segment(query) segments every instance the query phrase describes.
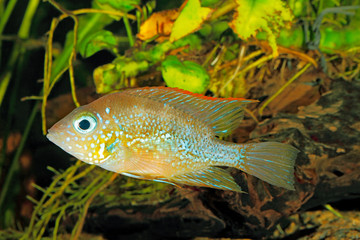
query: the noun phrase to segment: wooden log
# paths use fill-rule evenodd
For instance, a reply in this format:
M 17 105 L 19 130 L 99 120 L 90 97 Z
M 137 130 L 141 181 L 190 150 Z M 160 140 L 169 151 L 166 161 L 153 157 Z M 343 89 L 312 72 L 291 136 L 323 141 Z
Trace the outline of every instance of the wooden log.
M 136 239 L 149 238 L 155 239 L 170 238 L 190 238 L 202 236 L 215 237 L 248 237 L 257 238 L 269 236 L 279 220 L 298 212 L 333 201 L 360 197 L 360 94 L 360 83 L 337 80 L 332 82 L 332 90 L 324 95 L 316 102 L 308 106 L 301 108 L 297 114 L 279 114 L 272 118 L 264 121 L 253 130 L 250 136 L 252 142 L 261 141 L 276 141 L 289 143 L 301 150 L 296 161 L 295 178 L 295 191 L 290 191 L 270 185 L 254 177 L 232 168 L 231 172 L 238 183 L 248 194 L 202 188 L 200 189 L 187 188 L 175 190 L 166 201 L 153 204 L 128 205 L 125 207 L 120 203 L 114 205 L 110 208 L 92 208 L 85 227 L 85 231 L 100 232 L 109 239 L 126 238 Z

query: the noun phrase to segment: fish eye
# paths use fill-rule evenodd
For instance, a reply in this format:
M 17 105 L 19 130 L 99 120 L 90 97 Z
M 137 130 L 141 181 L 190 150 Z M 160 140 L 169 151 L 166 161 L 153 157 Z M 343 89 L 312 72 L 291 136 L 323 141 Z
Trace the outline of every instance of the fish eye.
M 73 125 L 76 131 L 80 132 L 78 133 L 86 134 L 91 132 L 96 128 L 97 124 L 97 120 L 92 114 L 88 113 L 87 115 L 82 115 L 77 118 L 74 122 Z

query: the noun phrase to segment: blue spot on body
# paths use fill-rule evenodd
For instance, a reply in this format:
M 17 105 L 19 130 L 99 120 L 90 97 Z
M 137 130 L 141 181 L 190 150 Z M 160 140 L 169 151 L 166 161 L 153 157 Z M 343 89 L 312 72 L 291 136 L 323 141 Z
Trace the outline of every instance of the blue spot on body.
M 101 124 L 103 121 L 103 120 L 100 114 L 98 113 L 96 113 L 97 116 L 100 121 Z

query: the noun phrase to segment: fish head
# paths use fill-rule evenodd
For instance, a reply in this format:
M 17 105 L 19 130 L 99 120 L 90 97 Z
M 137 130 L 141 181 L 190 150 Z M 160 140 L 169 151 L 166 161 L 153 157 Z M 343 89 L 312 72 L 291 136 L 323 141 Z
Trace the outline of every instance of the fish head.
M 98 111 L 90 105 L 86 105 L 77 108 L 65 117 L 51 127 L 48 131 L 47 137 L 48 139 L 73 156 L 89 164 L 99 164 L 103 163 L 111 158 L 112 154 L 108 146 L 111 146 L 115 141 L 112 131 L 112 127 L 106 115 Z

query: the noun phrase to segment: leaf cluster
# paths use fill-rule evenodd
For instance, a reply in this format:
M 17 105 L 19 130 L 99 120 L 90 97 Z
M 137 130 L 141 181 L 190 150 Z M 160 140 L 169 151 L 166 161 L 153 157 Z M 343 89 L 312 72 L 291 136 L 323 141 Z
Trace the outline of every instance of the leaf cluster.
M 103 94 L 126 87 L 135 87 L 154 84 L 155 80 L 149 84 L 148 79 L 161 78 L 161 83 L 173 87 L 177 87 L 200 93 L 211 92 L 214 96 L 233 97 L 244 97 L 252 89 L 264 80 L 266 75 L 273 69 L 273 63 L 278 53 L 284 60 L 279 68 L 284 69 L 296 58 L 301 63 L 298 71 L 271 96 L 257 111 L 247 112 L 255 119 L 259 116 L 272 100 L 309 68 L 318 66 L 319 56 L 309 55 L 305 51 L 313 49 L 326 53 L 338 54 L 325 59 L 325 62 L 336 61 L 346 55 L 352 55 L 355 65 L 344 66 L 344 71 L 336 77 L 355 78 L 360 72 L 360 58 L 359 1 L 314 1 L 226 0 L 187 0 L 180 7 L 171 3 L 162 11 L 158 11 L 156 5 L 159 1 L 153 0 L 141 5 L 140 0 L 92 0 L 91 7 L 72 10 L 67 9 L 60 3 L 50 0 L 46 4 L 50 4 L 59 11 L 60 15 L 52 19 L 49 30 L 46 36 L 44 65 L 43 88 L 38 94 L 27 98 L 41 101 L 42 125 L 44 135 L 47 129 L 46 120 L 46 111 L 47 99 L 60 81 L 67 74 L 70 83 L 73 100 L 76 106 L 80 106 L 75 87 L 78 79 L 75 80 L 76 64 L 81 59 L 91 58 L 104 51 L 110 52 L 114 57 L 113 61 L 97 67 L 93 72 L 96 91 Z M 40 200 L 30 199 L 36 206 L 29 226 L 23 231 L 8 231 L 0 232 L 0 236 L 13 235 L 16 239 L 22 238 L 38 239 L 51 232 L 55 239 L 57 233 L 65 231 L 62 227 L 62 221 L 71 218 L 76 223 L 71 235 L 74 239 L 80 234 L 86 214 L 91 204 L 98 207 L 103 205 L 110 206 L 146 204 L 158 203 L 169 199 L 168 189 L 162 185 L 137 180 L 133 181 L 116 180 L 118 185 L 111 184 L 116 176 L 78 162 L 63 172 L 51 169 L 55 174 L 53 182 L 47 189 L 36 187 L 43 194 Z M 22 55 L 27 49 L 30 39 L 30 27 L 40 1 L 30 0 L 17 35 L 17 39 L 7 62 L 0 75 L 0 106 L 8 90 Z M 9 192 L 15 174 L 19 170 L 18 162 L 39 107 L 37 103 L 31 112 L 20 144 L 6 175 L 0 198 L 0 211 L 4 209 L 2 205 Z M 0 46 L 4 38 L 3 31 L 13 10 L 16 1 L 2 1 L 0 9 L 2 15 L 0 22 Z M 73 30 L 65 33 L 67 40 L 57 49 L 56 31 L 61 23 L 67 19 L 72 20 Z M 111 191 L 104 194 L 103 189 L 109 184 Z M 0 158 L 0 167 L 4 165 L 4 159 Z M 86 175 L 94 178 L 88 178 L 79 183 Z

